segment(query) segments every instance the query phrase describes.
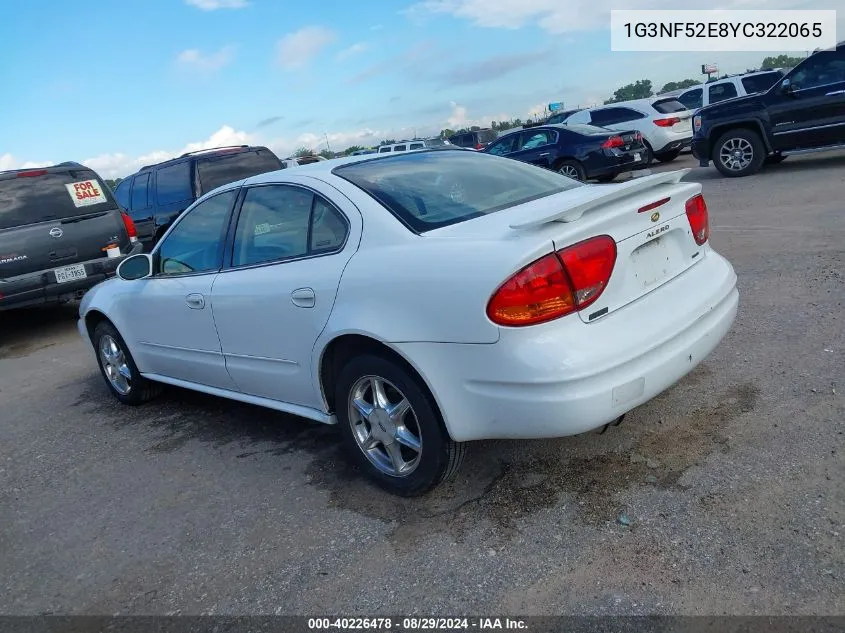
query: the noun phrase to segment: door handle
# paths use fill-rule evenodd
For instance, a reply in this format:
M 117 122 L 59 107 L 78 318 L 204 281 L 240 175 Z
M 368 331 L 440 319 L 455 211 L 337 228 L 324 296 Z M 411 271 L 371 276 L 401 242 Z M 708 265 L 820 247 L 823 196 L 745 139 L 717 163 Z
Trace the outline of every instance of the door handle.
M 549 156 L 550 153 L 549 152 L 545 152 L 538 155 L 541 157 L 545 157 Z
M 198 293 L 191 293 L 186 296 L 185 299 L 188 306 L 192 309 L 203 309 L 205 306 L 205 301 L 203 295 Z
M 299 288 L 291 292 L 291 299 L 294 305 L 304 308 L 313 308 L 316 303 L 316 297 L 313 289 L 309 288 Z
M 837 90 L 839 91 L 834 91 L 826 93 L 826 96 L 832 96 L 845 94 L 845 90 Z

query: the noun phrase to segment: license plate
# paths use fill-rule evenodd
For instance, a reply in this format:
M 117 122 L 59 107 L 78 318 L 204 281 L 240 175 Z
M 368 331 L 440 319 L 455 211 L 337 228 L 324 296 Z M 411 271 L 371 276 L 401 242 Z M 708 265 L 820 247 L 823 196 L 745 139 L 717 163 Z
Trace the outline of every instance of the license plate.
M 635 250 L 632 254 L 632 260 L 634 265 L 635 275 L 645 288 L 653 285 L 666 278 L 674 267 L 668 242 L 665 237 L 661 236 L 646 243 Z
M 86 278 L 87 274 L 84 265 L 79 264 L 53 269 L 56 277 L 57 283 L 64 283 Z
M 640 161 L 641 159 L 641 154 L 637 152 L 638 153 L 634 153 L 634 160 L 636 161 Z

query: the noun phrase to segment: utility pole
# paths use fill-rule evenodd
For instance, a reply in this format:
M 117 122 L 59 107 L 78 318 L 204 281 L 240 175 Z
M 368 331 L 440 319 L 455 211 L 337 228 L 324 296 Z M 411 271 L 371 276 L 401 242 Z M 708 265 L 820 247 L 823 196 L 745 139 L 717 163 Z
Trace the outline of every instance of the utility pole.
M 324 132 L 324 135 L 326 142 L 328 152 L 331 152 L 331 150 L 328 137 L 326 132 Z

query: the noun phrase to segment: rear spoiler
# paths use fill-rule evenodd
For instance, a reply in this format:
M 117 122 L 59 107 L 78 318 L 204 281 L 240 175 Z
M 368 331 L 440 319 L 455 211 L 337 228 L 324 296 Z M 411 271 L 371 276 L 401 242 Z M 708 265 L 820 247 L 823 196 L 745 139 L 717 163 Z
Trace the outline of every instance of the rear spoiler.
M 535 228 L 551 222 L 562 222 L 567 223 L 580 219 L 585 212 L 595 208 L 630 196 L 645 191 L 662 184 L 677 184 L 692 170 L 690 168 L 657 174 L 633 179 L 627 182 L 616 185 L 597 185 L 588 187 L 600 187 L 607 189 L 605 193 L 573 207 L 552 212 L 544 216 L 527 218 L 523 220 L 510 224 L 510 228 L 515 230 Z

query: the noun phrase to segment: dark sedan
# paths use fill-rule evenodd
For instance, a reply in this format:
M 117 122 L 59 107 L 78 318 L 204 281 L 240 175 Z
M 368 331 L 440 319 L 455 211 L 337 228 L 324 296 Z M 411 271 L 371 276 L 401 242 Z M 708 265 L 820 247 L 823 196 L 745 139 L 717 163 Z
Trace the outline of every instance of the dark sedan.
M 546 125 L 511 133 L 500 138 L 483 150 L 487 153 L 503 156 L 551 169 L 578 180 L 596 179 L 601 182 L 609 182 L 620 174 L 645 165 L 647 157 L 641 134 L 637 131 L 617 132 L 598 127 L 586 125 Z

